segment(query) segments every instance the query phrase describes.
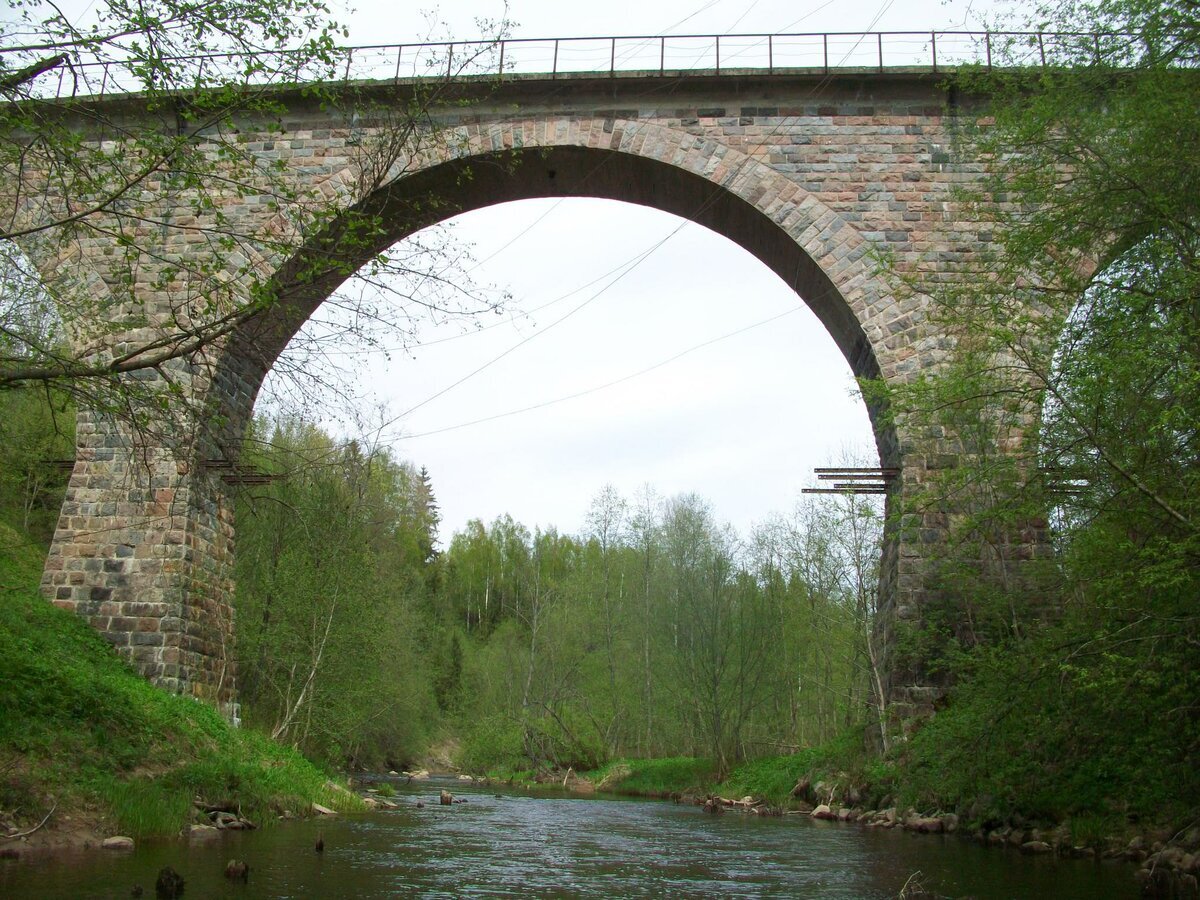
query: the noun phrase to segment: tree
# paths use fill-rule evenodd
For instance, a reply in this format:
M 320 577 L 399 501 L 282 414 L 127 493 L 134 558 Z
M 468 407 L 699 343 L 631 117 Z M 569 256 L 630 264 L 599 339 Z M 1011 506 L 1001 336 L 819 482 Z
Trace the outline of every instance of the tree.
M 109 229 L 130 234 L 144 208 L 136 195 L 152 185 L 156 192 L 193 191 L 197 210 L 212 200 L 205 181 L 228 171 L 245 190 L 253 181 L 246 158 L 218 166 L 201 147 L 200 135 L 239 111 L 264 108 L 262 88 L 276 82 L 298 82 L 306 71 L 325 76 L 332 72 L 334 23 L 320 0 L 284 0 L 277 4 L 230 2 L 108 2 L 73 20 L 51 2 L 17 2 L 0 41 L 0 89 L 8 102 L 0 106 L 0 162 L 7 185 L 0 196 L 0 239 L 7 243 L 7 265 L 33 284 L 41 279 L 10 242 L 14 241 L 46 251 L 51 243 L 68 254 L 70 243 Z M 83 291 L 60 291 L 55 296 L 63 322 L 53 331 L 31 328 L 6 305 L 3 323 L 9 345 L 0 367 L 0 386 L 83 377 L 102 378 L 157 365 L 202 346 L 229 326 L 213 322 L 196 331 L 177 321 L 173 329 L 123 353 L 103 354 L 103 339 L 129 323 L 115 322 L 126 296 L 97 302 Z M 181 126 L 171 131 L 147 128 L 130 135 L 114 121 L 102 121 L 89 131 L 70 117 L 71 104 L 54 103 L 54 97 L 95 94 L 113 88 L 145 94 L 147 109 L 170 110 Z M 43 186 L 30 196 L 31 177 Z M 204 68 L 204 56 L 222 54 Z M 75 333 L 84 321 L 89 335 Z
M 420 549 L 426 537 L 422 521 L 411 514 L 424 486 L 414 468 L 393 460 L 388 452 L 353 441 L 337 442 L 313 426 L 294 419 L 256 421 L 254 428 L 270 437 L 266 449 L 255 440 L 249 454 L 276 478 L 241 495 L 237 611 L 242 626 L 237 647 L 243 705 L 248 720 L 268 728 L 273 735 L 333 761 L 383 762 L 422 751 L 441 704 L 451 705 L 458 691 L 463 655 L 452 634 L 445 647 L 449 658 L 434 672 L 441 635 L 425 621 L 428 560 Z
M 857 631 L 855 643 L 855 662 L 862 677 L 851 682 L 851 690 L 855 687 L 854 681 L 862 681 L 865 695 L 873 713 L 882 748 L 886 753 L 890 744 L 886 679 L 879 629 L 880 567 L 883 538 L 883 519 L 879 505 L 866 496 L 848 492 L 838 496 L 835 506 L 835 524 L 834 537 L 844 562 L 842 573 L 844 593 Z
M 1193 809 L 1200 790 L 1191 760 L 1200 741 L 1196 715 L 1200 686 L 1195 650 L 1200 635 L 1200 366 L 1200 113 L 1195 102 L 1200 45 L 1200 10 L 1192 0 L 1105 0 L 1089 3 L 1042 3 L 1031 27 L 1075 34 L 1054 47 L 1056 65 L 1036 72 L 1004 70 L 962 74 L 959 87 L 993 97 L 987 120 L 962 124 L 960 137 L 990 168 L 983 191 L 965 197 L 994 246 L 954 283 L 909 285 L 930 295 L 958 347 L 942 375 L 891 395 L 894 410 L 966 449 L 960 465 L 931 481 L 928 500 L 954 512 L 956 496 L 973 491 L 973 513 L 948 516 L 951 533 L 991 554 L 991 590 L 980 592 L 962 568 L 942 586 L 972 599 L 965 622 L 933 621 L 909 640 L 928 641 L 958 685 L 945 708 L 918 738 L 919 770 L 937 775 L 927 789 L 939 805 L 998 789 L 997 764 L 1003 760 L 1008 796 L 1037 799 L 1040 811 L 1167 820 Z
M 607 725 L 604 730 L 606 747 L 611 751 L 620 744 L 624 726 L 618 685 L 619 623 L 625 618 L 623 578 L 617 583 L 616 569 L 625 526 L 626 502 L 611 484 L 605 486 L 593 500 L 586 517 L 590 550 L 594 550 L 595 566 L 599 571 L 599 602 L 608 685 L 608 705 Z
M 278 87 L 301 84 L 335 109 L 348 100 L 327 83 L 342 77 L 347 56 L 333 44 L 340 31 L 323 0 L 278 0 L 267 4 L 245 0 L 108 0 L 73 17 L 48 0 L 15 0 L 0 41 L 0 253 L 8 282 L 43 288 L 0 296 L 0 391 L 34 383 L 56 383 L 93 409 L 175 437 L 177 415 L 163 416 L 163 407 L 201 403 L 184 371 L 199 367 L 227 336 L 299 287 L 334 272 L 342 280 L 346 248 L 361 245 L 378 227 L 369 214 L 342 218 L 335 243 L 299 272 L 265 274 L 255 260 L 287 257 L 330 224 L 336 212 L 319 192 L 287 178 L 283 164 L 257 156 L 238 140 L 238 118 L 280 113 Z M 342 291 L 292 346 L 276 371 L 324 388 L 338 368 L 319 350 L 335 339 L 377 340 L 380 327 L 410 337 L 423 308 L 449 316 L 479 312 L 494 305 L 454 274 L 460 253 L 436 230 L 374 259 L 360 275 L 358 289 Z M 413 90 L 410 100 L 379 110 L 356 100 L 359 109 L 382 125 L 354 157 L 361 200 L 392 176 L 398 160 L 443 140 L 428 118 L 442 85 L 435 80 Z M 257 196 L 295 224 L 289 234 L 243 233 L 221 212 L 227 199 Z M 111 270 L 85 279 L 77 264 L 81 243 L 94 239 L 112 244 Z M 134 129 L 95 96 L 136 91 L 144 120 Z M 166 235 L 195 230 L 207 253 L 174 260 L 163 253 Z M 133 274 L 148 272 L 153 290 L 170 294 L 169 315 L 148 315 Z M 462 57 L 444 70 L 447 79 L 475 60 Z M 499 34 L 507 23 L 479 23 Z
M 634 510 L 629 520 L 629 540 L 636 559 L 635 577 L 639 596 L 639 614 L 638 631 L 640 635 L 638 659 L 641 685 L 640 698 L 643 716 L 643 729 L 639 729 L 638 750 L 647 754 L 656 746 L 654 721 L 655 717 L 656 695 L 654 687 L 656 634 L 658 625 L 653 596 L 654 574 L 658 563 L 659 531 L 658 513 L 659 501 L 651 486 L 646 485 L 636 494 Z
M 732 763 L 744 756 L 743 730 L 752 713 L 764 702 L 763 687 L 772 640 L 771 624 L 762 603 L 762 593 L 752 578 L 737 568 L 735 534 L 715 524 L 709 507 L 693 494 L 676 497 L 666 505 L 662 526 L 664 563 L 667 567 L 666 630 L 678 702 L 698 746 L 713 758 L 722 773 L 728 772 Z
M 68 474 L 62 466 L 62 460 L 69 457 L 73 447 L 74 427 L 74 408 L 69 399 L 57 391 L 0 393 L 0 508 L 11 514 L 10 524 L 44 543 L 48 543 L 56 524 L 64 485 Z

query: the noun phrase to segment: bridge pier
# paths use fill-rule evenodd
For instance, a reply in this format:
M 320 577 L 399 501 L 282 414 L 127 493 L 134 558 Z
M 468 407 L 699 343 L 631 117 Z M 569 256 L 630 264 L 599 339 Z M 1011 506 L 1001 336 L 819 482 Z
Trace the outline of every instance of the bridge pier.
M 207 473 L 190 452 L 148 437 L 122 421 L 82 411 L 77 422 L 77 456 L 43 574 L 42 592 L 58 606 L 76 612 L 101 633 L 142 674 L 162 689 L 210 702 L 232 721 L 238 718 L 233 642 L 233 509 L 221 480 Z

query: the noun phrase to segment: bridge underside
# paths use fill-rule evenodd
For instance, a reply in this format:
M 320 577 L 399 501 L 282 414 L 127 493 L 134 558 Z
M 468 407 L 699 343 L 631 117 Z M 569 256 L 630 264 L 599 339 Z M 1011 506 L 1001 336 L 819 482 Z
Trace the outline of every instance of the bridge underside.
M 232 461 L 264 376 L 295 332 L 351 271 L 406 234 L 463 211 L 516 199 L 564 196 L 601 197 L 652 206 L 702 224 L 740 244 L 775 272 L 814 310 L 858 376 L 897 385 L 939 369 L 950 343 L 931 320 L 929 298 L 896 292 L 879 268 L 882 259 L 908 274 L 951 272 L 990 240 L 959 209 L 954 188 L 982 177 L 982 165 L 952 155 L 955 109 L 948 108 L 941 84 L 929 77 L 880 75 L 847 78 L 731 77 L 689 81 L 574 79 L 568 92 L 555 82 L 526 81 L 493 89 L 464 106 L 439 108 L 420 148 L 381 162 L 369 157 L 385 144 L 388 104 L 399 105 L 394 85 L 360 88 L 341 110 L 289 96 L 281 122 L 239 122 L 237 147 L 276 166 L 299 195 L 316 197 L 319 214 L 304 221 L 306 206 L 283 214 L 251 191 L 229 192 L 219 203 L 221 225 L 243 235 L 243 269 L 213 282 L 213 248 L 196 236 L 217 223 L 215 213 L 179 217 L 180 197 L 151 196 L 134 212 L 157 226 L 141 230 L 138 246 L 113 250 L 124 210 L 102 210 L 87 238 L 30 245 L 29 252 L 60 290 L 109 292 L 102 302 L 144 309 L 151 333 L 177 328 L 181 308 L 197 316 L 217 290 L 273 291 L 276 300 L 220 341 L 170 365 L 171 380 L 184 397 L 169 428 L 147 428 L 87 411 L 80 414 L 77 459 L 42 583 L 48 598 L 90 620 L 148 677 L 169 690 L 201 697 L 237 715 L 233 662 L 234 524 L 231 489 L 212 460 Z M 899 652 L 901 630 L 919 630 L 933 608 L 943 612 L 956 602 L 937 572 L 946 548 L 946 513 L 918 512 L 912 504 L 935 468 L 953 463 L 954 445 L 941 436 L 913 432 L 871 409 L 881 460 L 900 471 L 890 490 L 877 636 L 885 658 L 888 697 L 899 715 L 930 705 L 940 688 L 916 654 Z M 365 218 L 378 225 L 370 240 L 348 243 L 346 222 Z M 205 276 L 164 275 L 164 260 L 182 259 Z M 1014 556 L 1038 555 L 1045 535 L 1029 531 Z M 126 122 L 155 114 L 112 100 Z M 147 339 L 146 325 L 113 341 Z M 202 136 L 216 147 L 226 135 Z

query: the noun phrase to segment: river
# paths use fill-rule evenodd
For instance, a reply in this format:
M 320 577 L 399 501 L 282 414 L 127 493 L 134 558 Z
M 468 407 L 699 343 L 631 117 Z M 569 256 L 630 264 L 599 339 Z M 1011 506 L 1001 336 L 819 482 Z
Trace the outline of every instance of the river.
M 941 897 L 1074 899 L 1137 898 L 1131 868 L 1122 865 L 1026 856 L 1016 851 L 987 849 L 955 836 L 920 836 L 898 831 L 813 821 L 804 816 L 756 817 L 734 813 L 712 816 L 693 806 L 654 801 L 553 796 L 434 780 L 397 789 L 401 809 L 288 823 L 251 832 L 228 832 L 207 842 L 140 842 L 135 852 L 90 851 L 19 861 L 0 860 L 0 898 L 127 898 L 137 883 L 151 899 L 158 869 L 171 864 L 187 881 L 187 898 L 346 898 L 490 896 L 637 897 L 703 897 L 894 898 L 913 874 Z M 252 867 L 247 884 L 226 881 L 223 872 L 227 860 L 243 859 Z M 440 807 L 437 792 L 444 786 L 469 802 Z M 324 838 L 324 853 L 313 850 L 318 833 Z

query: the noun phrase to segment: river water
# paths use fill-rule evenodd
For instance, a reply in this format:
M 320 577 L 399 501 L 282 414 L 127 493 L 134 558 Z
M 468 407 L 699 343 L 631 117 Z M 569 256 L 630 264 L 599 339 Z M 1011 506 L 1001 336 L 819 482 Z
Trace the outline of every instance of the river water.
M 694 806 L 655 801 L 558 797 L 434 780 L 398 789 L 400 809 L 288 823 L 251 832 L 229 832 L 207 842 L 141 842 L 135 852 L 92 851 L 19 861 L 0 860 L 0 898 L 123 898 L 139 883 L 151 899 L 158 869 L 171 864 L 186 880 L 186 898 L 345 898 L 494 896 L 629 897 L 701 897 L 894 898 L 913 874 L 940 896 L 998 900 L 1002 898 L 1049 898 L 1067 900 L 1137 897 L 1131 868 L 1122 865 L 1026 856 L 1012 850 L 986 849 L 956 836 L 920 836 L 898 831 L 813 821 L 804 816 L 765 818 L 732 813 L 713 816 Z M 222 876 L 227 860 L 243 859 L 252 867 L 247 884 L 229 882 Z M 442 807 L 436 798 L 442 786 L 469 802 Z M 313 850 L 318 833 L 324 838 L 324 853 Z

